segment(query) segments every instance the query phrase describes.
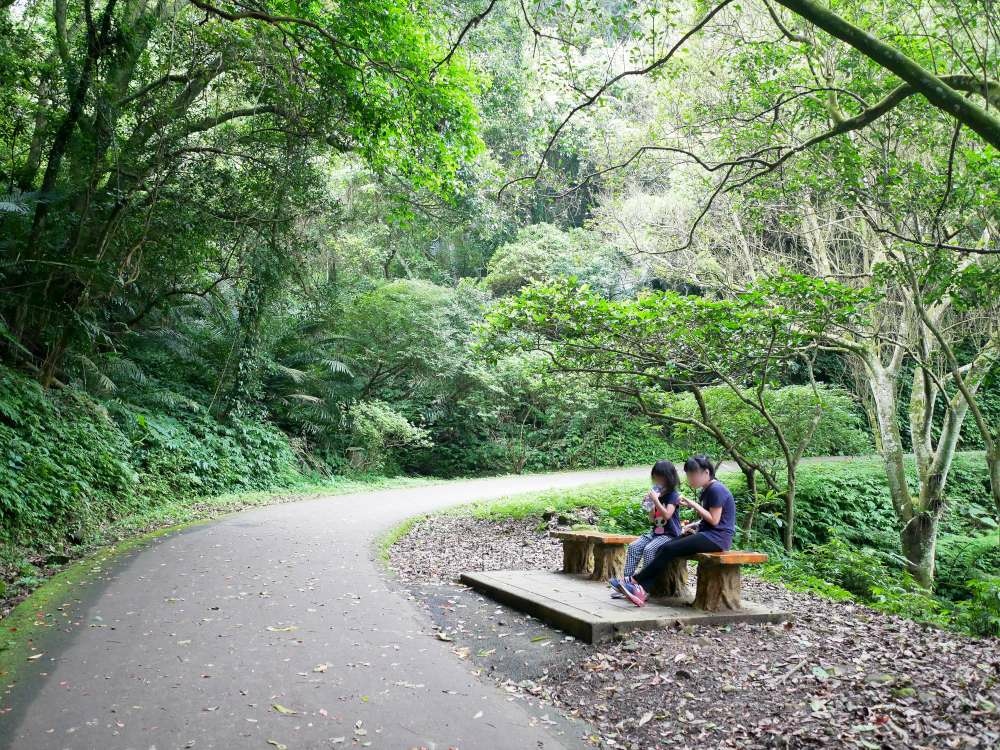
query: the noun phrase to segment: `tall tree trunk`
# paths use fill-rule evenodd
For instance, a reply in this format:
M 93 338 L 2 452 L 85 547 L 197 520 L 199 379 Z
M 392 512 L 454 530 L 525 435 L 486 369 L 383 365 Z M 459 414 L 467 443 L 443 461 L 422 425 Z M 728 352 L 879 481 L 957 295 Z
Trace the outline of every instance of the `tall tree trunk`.
M 794 472 L 789 472 L 788 479 L 788 483 L 784 493 L 785 505 L 785 524 L 783 530 L 783 541 L 786 552 L 793 552 L 794 536 L 795 512 L 794 504 L 795 500 L 796 486 L 795 476 Z
M 751 535 L 758 505 L 758 495 L 755 468 L 741 466 L 747 485 L 748 494 L 751 501 L 750 509 L 744 519 L 743 530 L 746 536 Z
M 1000 519 L 1000 449 L 994 441 L 991 449 L 986 452 L 986 459 L 989 473 L 991 493 L 998 519 Z
M 915 515 L 906 523 L 900 535 L 902 549 L 910 572 L 919 583 L 929 589 L 933 586 L 935 566 L 936 545 L 939 519 L 939 513 L 922 511 Z
M 881 446 L 881 453 L 885 467 L 891 500 L 900 522 L 906 525 L 913 516 L 913 500 L 907 483 L 901 437 L 897 420 L 897 402 L 895 385 L 891 374 L 876 364 L 869 384 L 874 403 Z

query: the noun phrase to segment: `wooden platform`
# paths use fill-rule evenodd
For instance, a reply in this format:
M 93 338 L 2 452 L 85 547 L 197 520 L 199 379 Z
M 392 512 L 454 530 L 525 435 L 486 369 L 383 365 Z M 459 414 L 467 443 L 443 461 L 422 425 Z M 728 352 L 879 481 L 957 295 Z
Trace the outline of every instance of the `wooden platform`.
M 499 571 L 462 573 L 461 582 L 502 603 L 532 615 L 587 643 L 596 643 L 633 629 L 654 629 L 677 624 L 716 625 L 743 622 L 781 622 L 790 619 L 790 614 L 755 603 L 744 601 L 742 610 L 712 613 L 695 610 L 690 605 L 691 599 L 650 599 L 646 606 L 639 608 L 627 601 L 609 598 L 611 592 L 606 583 L 589 580 L 585 575 L 533 570 L 505 570 Z

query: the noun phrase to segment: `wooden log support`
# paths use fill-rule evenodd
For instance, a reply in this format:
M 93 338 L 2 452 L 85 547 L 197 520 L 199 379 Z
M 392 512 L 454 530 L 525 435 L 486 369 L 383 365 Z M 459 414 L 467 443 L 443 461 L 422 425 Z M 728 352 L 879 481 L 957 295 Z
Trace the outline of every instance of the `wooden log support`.
M 595 530 L 580 530 L 576 531 L 552 531 L 549 536 L 560 540 L 563 545 L 563 572 L 589 575 L 593 580 L 600 580 L 615 576 L 620 576 L 623 570 L 625 557 L 625 546 L 637 537 L 632 536 L 599 532 Z M 614 570 L 614 574 L 604 575 L 606 570 Z M 596 551 L 598 546 L 602 548 L 600 552 Z
M 650 588 L 649 593 L 653 597 L 676 598 L 685 598 L 689 596 L 687 558 L 676 558 L 671 560 L 667 567 Z
M 606 581 L 612 578 L 622 577 L 626 556 L 626 546 L 619 542 L 607 543 L 597 538 L 593 546 L 593 569 L 590 576 L 590 580 L 601 581 Z
M 698 576 L 694 608 L 709 612 L 724 611 L 732 611 L 741 609 L 741 569 L 743 565 L 767 562 L 768 556 L 762 553 L 738 551 L 703 553 L 695 555 L 698 565 Z
M 593 540 L 585 538 L 578 539 L 563 539 L 563 573 L 589 573 L 593 568 Z
M 693 604 L 694 608 L 709 612 L 741 610 L 741 566 L 703 560 L 699 562 L 697 579 L 696 596 Z

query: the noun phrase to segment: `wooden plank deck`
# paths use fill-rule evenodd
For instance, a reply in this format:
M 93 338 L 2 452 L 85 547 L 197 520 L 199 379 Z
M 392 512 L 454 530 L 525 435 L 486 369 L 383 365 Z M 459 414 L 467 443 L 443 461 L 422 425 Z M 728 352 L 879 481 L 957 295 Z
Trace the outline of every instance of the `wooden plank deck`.
M 636 607 L 628 601 L 610 598 L 610 590 L 605 583 L 588 580 L 585 576 L 551 571 L 529 570 L 503 570 L 484 572 L 468 572 L 461 575 L 462 582 L 500 602 L 536 617 L 587 643 L 597 643 L 633 629 L 655 629 L 679 624 L 717 625 L 742 622 L 781 622 L 790 619 L 789 614 L 760 604 L 744 601 L 742 610 L 712 613 L 693 609 L 690 605 L 691 599 L 665 599 L 651 598 L 645 607 Z

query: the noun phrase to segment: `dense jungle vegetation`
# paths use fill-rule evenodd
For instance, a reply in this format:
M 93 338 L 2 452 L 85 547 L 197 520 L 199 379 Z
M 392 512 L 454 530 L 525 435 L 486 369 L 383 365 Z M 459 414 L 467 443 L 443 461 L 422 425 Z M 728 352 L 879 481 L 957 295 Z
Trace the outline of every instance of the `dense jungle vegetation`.
M 566 3 L 235 0 L 0 0 L 0 545 L 7 584 L 30 582 L 38 562 L 85 544 L 104 526 L 183 498 L 302 485 L 338 476 L 459 476 L 646 463 L 704 451 L 738 465 L 743 540 L 785 555 L 789 578 L 835 584 L 889 570 L 901 611 L 930 614 L 966 603 L 965 628 L 1000 635 L 1000 28 L 996 9 L 979 0 L 690 2 L 575 0 Z M 803 457 L 873 455 L 861 463 L 802 463 Z

